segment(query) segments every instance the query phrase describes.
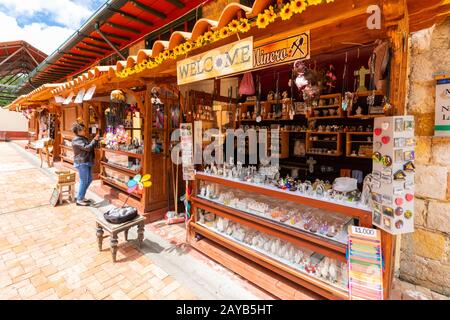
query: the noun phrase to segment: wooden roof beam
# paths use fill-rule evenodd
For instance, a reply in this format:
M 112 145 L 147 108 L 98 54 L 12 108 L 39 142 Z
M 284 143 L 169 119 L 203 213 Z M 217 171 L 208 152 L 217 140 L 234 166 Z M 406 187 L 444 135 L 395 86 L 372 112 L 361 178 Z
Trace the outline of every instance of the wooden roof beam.
M 166 19 L 167 17 L 167 15 L 162 12 L 148 6 L 137 1 L 133 0 L 129 2 L 131 2 L 135 7 L 136 7 L 153 15 L 162 19 Z
M 107 42 L 102 38 L 98 38 L 91 35 L 87 36 L 84 36 L 87 38 L 93 41 L 104 44 L 106 43 L 107 45 Z M 116 46 L 120 46 L 120 43 L 115 42 L 113 41 L 110 42 Z
M 106 36 L 110 38 L 115 38 L 120 40 L 129 41 L 132 39 L 130 37 L 118 35 L 113 33 L 109 33 L 104 31 L 101 32 Z
M 82 46 L 77 46 L 76 48 L 77 50 L 89 53 L 98 55 L 102 57 L 105 55 L 105 52 L 100 51 L 88 48 L 80 47 Z
M 142 32 L 138 30 L 130 27 L 128 26 L 123 25 L 115 23 L 109 22 L 109 21 L 105 23 L 105 24 L 113 28 L 127 32 L 130 32 L 135 34 L 139 34 Z
M 179 8 L 184 8 L 185 6 L 185 4 L 179 0 L 164 0 L 167 2 Z

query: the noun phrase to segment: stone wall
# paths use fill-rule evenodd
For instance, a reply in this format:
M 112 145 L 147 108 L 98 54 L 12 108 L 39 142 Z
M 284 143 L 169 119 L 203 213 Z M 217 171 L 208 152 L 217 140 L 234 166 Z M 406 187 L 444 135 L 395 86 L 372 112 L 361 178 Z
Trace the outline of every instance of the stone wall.
M 434 291 L 450 296 L 450 138 L 433 138 L 434 130 L 435 84 L 434 75 L 439 74 L 450 74 L 450 17 L 445 23 L 412 35 L 410 51 L 409 90 L 407 106 L 407 112 L 414 115 L 416 120 L 416 183 L 415 218 L 416 232 L 402 236 L 399 276 L 402 279 L 426 287 Z

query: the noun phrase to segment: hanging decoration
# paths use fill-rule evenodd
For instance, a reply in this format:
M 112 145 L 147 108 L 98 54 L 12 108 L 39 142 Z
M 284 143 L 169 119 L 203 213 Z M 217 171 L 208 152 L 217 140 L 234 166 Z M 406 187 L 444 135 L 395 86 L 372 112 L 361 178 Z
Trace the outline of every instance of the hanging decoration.
M 22 111 L 22 115 L 28 120 L 31 120 L 33 111 L 31 107 L 28 107 L 28 108 Z
M 150 174 L 146 174 L 142 176 L 139 174 L 130 179 L 127 185 L 127 189 L 128 195 L 122 207 L 123 208 L 126 204 L 130 196 L 133 192 L 137 192 L 141 195 L 144 189 L 144 188 L 148 188 L 152 186 L 152 182 L 150 181 L 151 177 L 151 175 Z
M 163 129 L 164 127 L 164 104 L 159 97 L 159 88 L 155 87 L 154 86 L 151 90 L 151 101 L 153 108 L 155 112 L 155 127 L 158 129 Z
M 143 61 L 130 68 L 126 68 L 120 72 L 116 71 L 117 78 L 126 78 L 134 74 L 140 73 L 147 69 L 152 69 L 158 66 L 168 59 L 177 59 L 178 56 L 186 55 L 190 51 L 229 37 L 236 34 L 249 32 L 252 28 L 264 29 L 274 22 L 279 18 L 284 21 L 290 20 L 297 14 L 301 14 L 310 6 L 319 5 L 323 3 L 331 3 L 335 0 L 293 0 L 279 6 L 271 6 L 250 20 L 246 18 L 236 19 L 232 20 L 229 24 L 215 31 L 208 31 L 199 37 L 194 41 L 187 41 L 177 46 L 171 50 L 167 49 L 162 52 L 157 56 Z
M 126 107 L 127 107 L 125 94 L 120 90 L 112 90 L 110 97 L 110 108 L 105 111 L 106 122 L 106 126 L 111 129 L 113 129 L 124 125 L 125 118 L 126 112 Z

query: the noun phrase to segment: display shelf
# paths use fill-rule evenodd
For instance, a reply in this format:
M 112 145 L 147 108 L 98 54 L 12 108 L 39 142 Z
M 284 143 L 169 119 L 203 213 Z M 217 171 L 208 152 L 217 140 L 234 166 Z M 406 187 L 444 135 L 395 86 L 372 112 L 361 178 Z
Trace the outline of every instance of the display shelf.
M 355 158 L 368 159 L 372 159 L 373 140 L 369 141 L 370 140 L 354 140 L 353 137 L 357 137 L 357 139 L 361 139 L 363 137 L 367 138 L 368 137 L 372 137 L 373 133 L 371 132 L 346 132 L 346 157 Z M 367 152 L 360 153 L 360 148 L 365 145 L 366 146 Z
M 359 203 L 333 200 L 325 198 L 320 198 L 316 196 L 303 194 L 297 191 L 293 192 L 287 190 L 283 190 L 271 185 L 265 185 L 249 182 L 230 179 L 201 172 L 196 172 L 196 180 L 200 180 L 207 181 L 242 190 L 261 194 L 281 200 L 285 200 L 334 212 L 358 219 L 364 225 L 369 226 L 371 219 L 372 212 L 370 208 Z
M 336 132 L 335 133 L 331 132 L 307 132 L 306 137 L 306 153 L 309 154 L 337 157 L 343 155 L 342 144 L 342 133 Z M 322 136 L 334 137 L 334 140 L 325 140 Z M 316 137 L 319 139 L 314 140 L 314 137 Z M 329 148 L 332 147 L 332 149 Z
M 64 161 L 69 163 L 73 165 L 74 163 L 74 159 L 66 156 L 64 155 L 60 155 L 60 156 L 63 160 Z
M 321 116 L 323 117 L 319 116 L 312 116 L 314 117 L 309 117 L 308 120 L 320 120 L 337 119 L 341 119 L 345 117 L 341 116 Z
M 130 152 L 118 150 L 110 149 L 106 148 L 102 148 L 102 151 L 105 152 L 109 152 L 127 156 L 139 159 L 143 159 L 143 154 L 141 154 Z
M 125 192 L 128 190 L 126 186 L 121 184 L 117 182 L 113 179 L 108 177 L 101 174 L 99 175 L 103 182 L 108 184 L 116 188 Z M 130 195 L 140 199 L 142 196 L 142 195 L 137 193 L 133 193 Z
M 317 233 L 312 233 L 303 229 L 298 225 L 291 225 L 269 218 L 250 210 L 243 211 L 233 207 L 227 206 L 220 202 L 197 195 L 193 200 L 203 208 L 208 207 L 208 209 L 219 210 L 227 213 L 253 222 L 269 228 L 275 231 L 279 231 L 307 241 L 312 242 L 325 248 L 324 252 L 333 257 L 341 260 L 344 259 L 343 255 L 346 251 L 347 241 L 347 232 L 345 231 L 341 232 L 338 236 L 332 238 L 320 235 Z M 351 217 L 346 224 L 347 225 L 352 222 Z
M 310 276 L 277 260 L 271 258 L 266 255 L 261 253 L 233 240 L 206 227 L 194 222 L 190 222 L 189 226 L 193 228 L 194 231 L 215 242 L 259 264 L 301 285 L 330 299 L 337 299 L 341 300 L 348 299 L 348 291 L 341 289 Z
M 118 170 L 122 172 L 130 175 L 133 176 L 140 173 L 142 171 L 140 170 L 132 170 L 128 168 L 116 164 L 105 162 L 106 161 L 101 161 L 101 164 L 115 170 Z

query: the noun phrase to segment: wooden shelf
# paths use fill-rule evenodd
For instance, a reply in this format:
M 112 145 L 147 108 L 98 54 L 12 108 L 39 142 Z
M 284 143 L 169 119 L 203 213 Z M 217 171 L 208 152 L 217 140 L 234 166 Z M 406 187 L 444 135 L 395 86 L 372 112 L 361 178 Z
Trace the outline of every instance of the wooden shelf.
M 142 170 L 137 171 L 126 168 L 119 165 L 117 165 L 103 161 L 101 161 L 101 163 L 102 165 L 114 170 L 116 170 L 129 175 L 132 176 L 134 176 L 142 172 L 140 171 Z
M 339 104 L 335 104 L 331 105 L 323 106 L 312 107 L 313 111 L 315 109 L 328 109 L 337 107 L 341 107 L 341 105 Z
M 319 120 L 336 119 L 344 119 L 344 117 L 342 116 L 331 116 L 317 117 L 313 116 L 315 117 L 309 117 L 308 120 Z
M 107 148 L 102 148 L 102 151 L 107 152 L 115 153 L 116 154 L 123 155 L 138 159 L 143 159 L 143 154 L 139 154 L 125 151 L 109 149 Z
M 342 156 L 343 153 L 342 152 L 337 154 L 320 153 L 307 152 L 306 153 L 306 154 L 311 155 L 324 156 L 337 157 Z
M 345 157 L 353 158 L 368 159 L 372 159 L 372 156 L 356 156 L 348 155 Z
M 73 150 L 73 147 L 72 146 L 60 145 L 60 148 L 71 150 Z
M 292 242 L 321 254 L 346 262 L 345 256 L 347 245 L 333 240 L 329 238 L 322 237 L 312 233 L 290 226 L 286 224 L 245 212 L 210 201 L 197 197 L 191 197 L 192 201 L 196 203 L 196 206 L 211 212 L 232 220 L 236 217 L 240 218 L 239 222 L 258 229 L 259 231 L 272 234 L 279 238 Z M 303 240 L 301 241 L 297 241 L 296 237 Z
M 63 155 L 60 155 L 60 157 L 64 160 L 62 161 L 69 162 L 70 164 L 74 164 L 74 162 L 73 158 L 70 158 Z
M 383 115 L 359 115 L 347 116 L 347 118 L 354 119 L 371 119 L 379 117 L 385 117 L 384 113 Z
M 326 283 L 325 282 L 301 272 L 283 263 L 257 251 L 249 248 L 220 234 L 194 222 L 192 222 L 188 225 L 196 232 L 211 240 L 212 240 L 239 254 L 256 262 L 271 270 L 288 278 L 303 286 L 320 294 L 330 299 L 348 299 L 348 292 Z

